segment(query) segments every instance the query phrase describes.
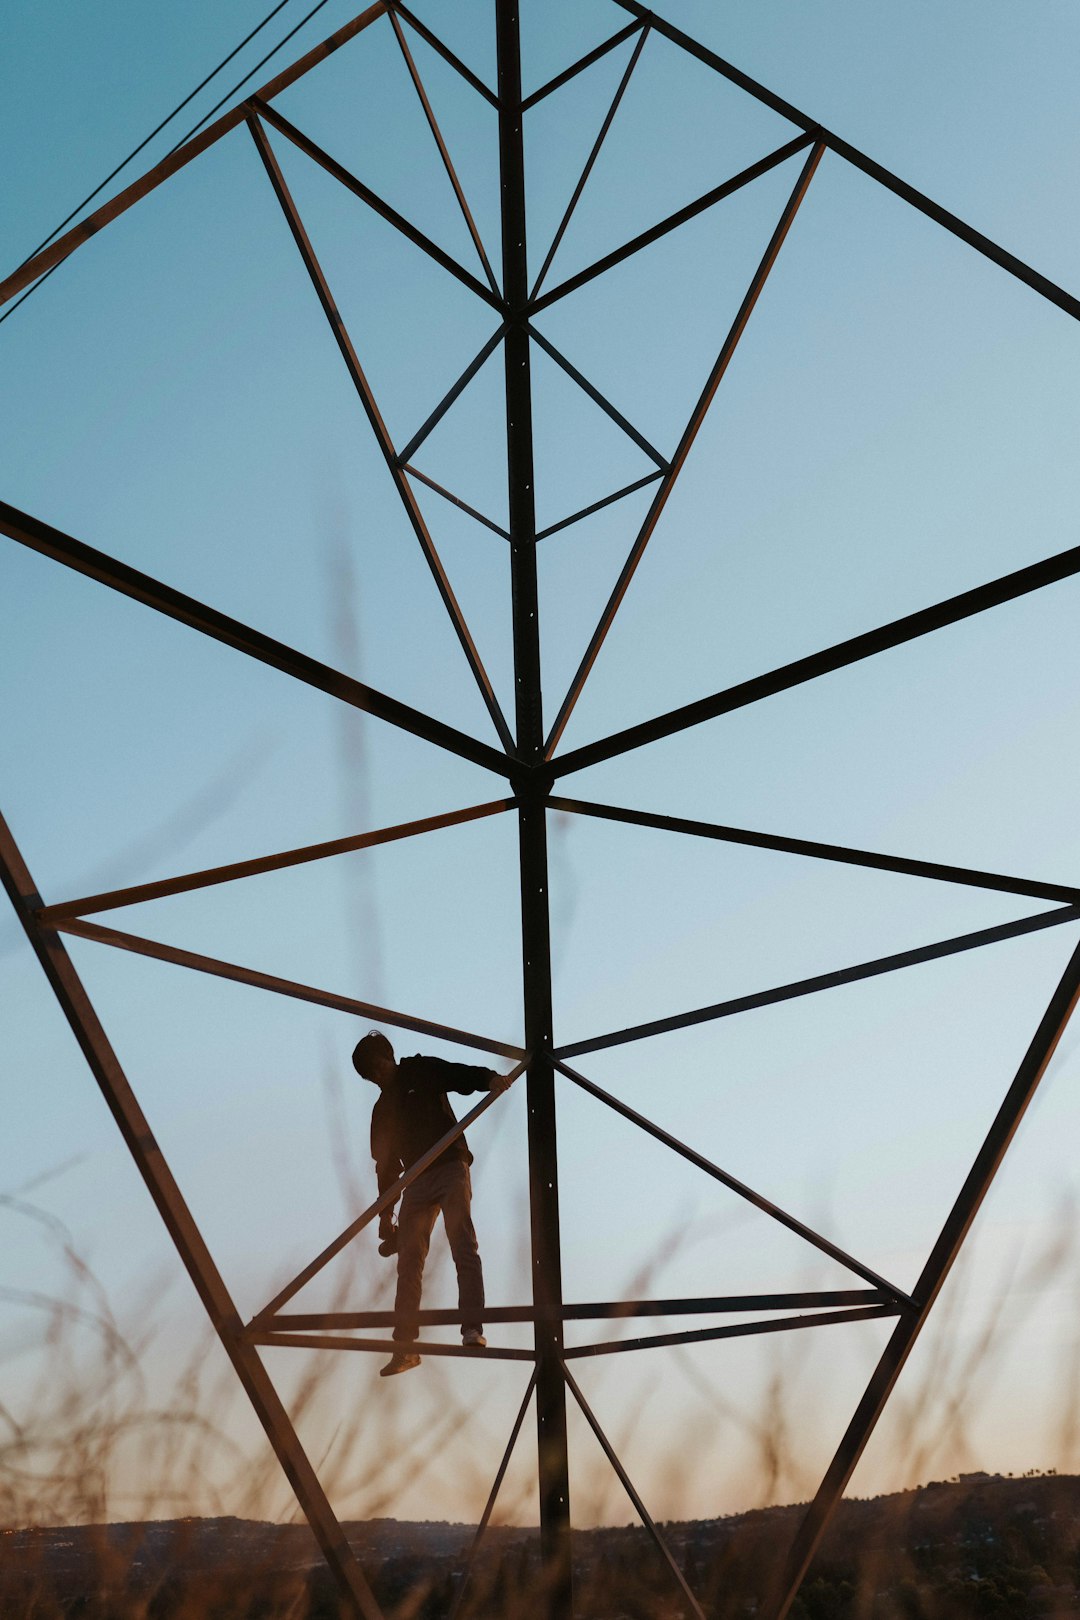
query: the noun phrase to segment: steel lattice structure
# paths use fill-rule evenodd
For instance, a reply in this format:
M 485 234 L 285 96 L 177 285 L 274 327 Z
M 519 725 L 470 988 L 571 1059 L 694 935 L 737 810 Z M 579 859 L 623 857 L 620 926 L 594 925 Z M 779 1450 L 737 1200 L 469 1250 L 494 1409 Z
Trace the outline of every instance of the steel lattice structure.
M 568 1062 L 589 1052 L 857 981 L 1080 919 L 1080 888 L 586 802 L 554 794 L 555 780 L 835 671 L 1080 572 L 1080 545 L 593 743 L 560 753 L 559 741 L 811 182 L 825 154 L 856 168 L 1076 319 L 1080 301 L 635 0 L 614 0 L 632 19 L 603 44 L 526 97 L 522 93 L 517 0 L 495 0 L 498 82 L 493 91 L 399 0 L 380 0 L 0 283 L 0 304 L 13 299 L 100 229 L 232 131 L 247 125 L 491 719 L 498 745 L 481 742 L 1 502 L 0 529 L 11 539 L 291 677 L 507 780 L 510 796 L 425 820 L 46 906 L 6 825 L 0 820 L 0 866 L 7 892 L 193 1283 L 348 1601 L 367 1620 L 381 1613 L 258 1354 L 260 1345 L 387 1351 L 392 1341 L 357 1334 L 393 1325 L 392 1312 L 290 1314 L 292 1298 L 498 1096 L 491 1093 L 249 1322 L 242 1321 L 63 945 L 65 933 L 510 1058 L 527 1077 L 533 1298 L 530 1306 L 487 1309 L 487 1321 L 532 1323 L 535 1348 L 471 1350 L 421 1341 L 424 1354 L 516 1359 L 532 1364 L 528 1385 L 477 1534 L 483 1533 L 531 1399 L 536 1401 L 541 1539 L 551 1616 L 572 1616 L 566 1392 L 585 1416 L 695 1615 L 703 1611 L 576 1383 L 569 1365 L 575 1357 L 876 1318 L 895 1319 L 893 1332 L 793 1543 L 766 1613 L 782 1620 L 1080 996 L 1080 946 L 1073 954 L 912 1292 L 906 1292 L 596 1085 Z M 561 1047 L 553 1029 L 547 874 L 547 819 L 553 810 L 1047 901 L 1051 907 L 1026 918 Z M 509 811 L 519 823 L 524 1039 L 521 1048 L 102 926 L 92 915 Z M 566 1304 L 562 1296 L 555 1096 L 556 1075 L 587 1092 L 843 1266 L 861 1286 L 833 1292 Z M 660 452 L 530 323 L 536 314 L 796 155 L 802 159 L 798 177 L 685 429 L 669 456 Z M 402 450 L 393 443 L 274 153 L 267 129 L 291 143 L 490 307 L 499 323 L 487 343 Z M 554 288 L 542 290 L 547 272 L 650 33 L 654 31 L 796 126 L 796 137 Z M 396 37 L 472 240 L 481 274 L 466 269 L 283 116 L 274 99 L 316 65 L 381 18 Z M 501 345 L 505 363 L 509 528 L 471 512 L 510 545 L 516 705 L 512 726 L 500 708 L 415 496 L 413 456 L 477 372 Z M 647 484 L 655 486 L 650 505 L 579 667 L 550 727 L 543 720 L 536 562 L 536 541 Z M 656 464 L 652 473 L 539 534 L 535 523 L 530 352 L 535 342 Z M 625 71 L 535 282 L 528 285 L 522 122 L 528 110 L 622 43 L 633 42 Z M 409 46 L 410 31 L 423 39 L 498 113 L 501 184 L 501 276 L 489 261 Z M 693 1313 L 751 1319 L 568 1349 L 564 1322 Z M 460 1323 L 458 1311 L 425 1311 L 424 1325 Z

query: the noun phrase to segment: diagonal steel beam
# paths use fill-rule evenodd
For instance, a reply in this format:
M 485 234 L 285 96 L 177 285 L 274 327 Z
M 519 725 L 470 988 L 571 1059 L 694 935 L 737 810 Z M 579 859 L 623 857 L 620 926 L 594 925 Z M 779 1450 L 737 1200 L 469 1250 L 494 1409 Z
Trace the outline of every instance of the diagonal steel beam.
M 641 22 L 633 22 L 620 30 L 524 98 L 521 104 L 523 113 L 571 80 L 635 34 L 644 26 Z
M 513 775 L 514 763 L 496 749 L 379 691 L 207 605 L 9 505 L 0 500 L 0 531 L 11 539 L 111 589 L 295 679 L 451 753 L 504 776 Z
M 488 1092 L 481 1101 L 412 1164 L 365 1210 L 256 1315 L 251 1326 L 261 1329 L 267 1326 L 280 1310 L 369 1224 L 387 1209 L 392 1207 L 412 1183 L 432 1164 L 479 1118 L 505 1093 L 505 1089 Z M 509 1076 L 511 1084 L 526 1068 L 529 1061 L 526 1057 L 519 1062 Z
M 69 919 L 55 924 L 58 932 L 267 991 L 427 1035 L 481 1051 L 511 1058 L 521 1058 L 521 1049 L 462 1030 L 375 1005 L 359 999 L 304 984 L 87 921 Z
M 90 238 L 231 131 L 239 127 L 249 115 L 251 101 L 244 100 L 106 202 L 52 244 L 31 257 L 0 282 L 0 307 L 66 258 Z M 256 91 L 259 100 L 269 102 L 383 15 L 387 9 L 386 0 L 379 0 Z
M 282 1404 L 254 1348 L 245 1341 L 238 1312 L 103 1029 L 68 954 L 55 931 L 42 927 L 36 919 L 43 903 L 5 821 L 0 816 L 0 879 L 181 1260 L 304 1512 L 351 1612 L 365 1620 L 383 1620 L 380 1610 Z
M 652 460 L 661 471 L 666 472 L 670 464 L 654 446 L 629 421 L 531 322 L 529 328 L 531 337 L 548 355 L 625 434 Z
M 1010 922 L 952 937 L 926 945 L 766 990 L 727 1000 L 571 1044 L 558 1050 L 558 1056 L 575 1056 L 660 1035 L 846 985 L 1065 924 L 1080 921 L 1080 905 L 1069 905 Z
M 462 1570 L 460 1583 L 449 1612 L 448 1620 L 455 1620 L 463 1602 L 477 1555 L 489 1522 L 536 1385 L 536 1370 L 534 1366 L 476 1531 L 465 1558 Z
M 909 1296 L 833 1243 L 766 1198 L 594 1083 L 556 1057 L 553 1066 L 579 1087 L 716 1180 L 743 1199 L 811 1245 L 885 1294 L 890 1302 L 911 1303 Z
M 451 407 L 497 347 L 506 330 L 504 322 L 496 330 L 440 401 L 419 429 L 398 454 L 398 464 L 404 467 Z
M 764 1611 L 769 1620 L 784 1620 L 834 1511 L 953 1264 L 1080 998 L 1080 945 L 1072 955 L 918 1281 L 913 1294 L 918 1308 L 898 1324 L 883 1354 L 824 1479 L 794 1539 L 779 1587 Z
M 1080 573 L 1080 546 L 1076 546 L 1013 572 L 750 679 L 562 755 L 552 763 L 555 776 L 575 771 L 669 736 L 849 666 Z
M 648 1512 L 616 1452 L 604 1433 L 580 1389 L 566 1365 L 563 1359 L 563 1373 L 566 1383 L 650 1536 L 669 1568 L 684 1597 L 698 1620 L 706 1620 L 705 1614 L 688 1585 L 666 1542 Z
M 965 243 L 1072 316 L 1080 320 L 1080 300 L 1005 249 L 837 135 L 823 128 L 808 116 L 672 24 L 634 0 L 615 0 L 616 4 L 650 26 L 797 127 L 817 131 L 828 148 Z
M 537 533 L 536 538 L 538 542 L 566 529 L 593 514 L 658 481 L 664 475 L 659 470 L 638 479 L 560 520 Z
M 457 507 L 482 525 L 506 540 L 510 539 L 509 532 L 504 528 L 410 463 L 402 462 L 402 471 L 412 478 L 416 479 L 451 504 Z
M 615 93 L 541 266 L 529 295 L 530 302 L 534 302 L 560 245 L 610 129 L 648 37 L 649 27 L 647 22 L 641 29 Z
M 514 751 L 513 738 L 408 480 L 400 467 L 390 436 L 286 183 L 268 139 L 258 119 L 253 117 L 248 125 L 273 188 L 361 402 L 385 462 L 424 555 L 495 729 L 508 754 Z
M 145 902 L 364 849 L 462 824 L 514 808 L 515 800 L 500 800 L 411 822 L 296 849 L 74 899 L 46 907 L 37 919 L 43 926 L 53 926 L 63 921 Z
M 815 138 L 813 134 L 798 136 L 683 207 L 575 274 L 530 304 L 529 315 L 533 316 L 650 246 L 655 242 L 811 146 Z
M 254 134 L 255 128 L 254 114 L 264 120 L 348 190 L 365 202 L 373 211 L 391 225 L 470 291 L 501 313 L 503 309 L 502 299 L 459 264 L 457 260 L 432 240 L 274 108 L 257 97 L 252 97 L 247 121 Z
M 423 110 L 456 200 L 491 290 L 497 297 L 501 297 L 500 290 L 476 225 L 422 80 L 397 15 L 391 6 L 389 15 L 396 39 Z
M 497 108 L 499 104 L 497 96 L 471 69 L 400 0 L 387 0 L 388 7 L 405 19 L 413 30 L 459 73 L 461 77 L 491 105 Z
M 545 747 L 545 759 L 550 760 L 568 722 L 649 541 L 659 521 L 675 483 L 685 463 L 721 381 L 731 361 L 816 170 L 824 149 L 818 142 L 811 149 L 697 403 L 670 464 L 654 498 L 553 725 Z
M 548 802 L 553 810 L 725 842 L 977 888 L 1080 905 L 1080 888 L 1013 877 L 944 863 L 888 855 L 818 841 L 802 839 L 552 795 Z

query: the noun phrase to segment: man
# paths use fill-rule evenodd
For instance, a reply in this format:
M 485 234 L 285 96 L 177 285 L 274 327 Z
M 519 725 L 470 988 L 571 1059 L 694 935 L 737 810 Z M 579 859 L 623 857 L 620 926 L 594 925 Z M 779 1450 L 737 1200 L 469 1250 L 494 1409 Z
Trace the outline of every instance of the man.
M 462 1133 L 404 1192 L 398 1225 L 395 1230 L 392 1205 L 380 1215 L 380 1254 L 397 1254 L 398 1270 L 393 1339 L 409 1343 L 416 1341 L 423 1272 L 434 1224 L 440 1210 L 457 1272 L 463 1345 L 485 1348 L 482 1317 L 484 1302 L 482 1267 L 470 1210 L 472 1157 Z M 452 1063 L 436 1057 L 416 1055 L 397 1062 L 390 1041 L 380 1031 L 371 1031 L 356 1045 L 351 1062 L 358 1073 L 380 1088 L 371 1118 L 371 1145 L 380 1195 L 457 1123 L 446 1092 L 504 1091 L 511 1084 L 508 1076 L 479 1067 Z M 380 1371 L 380 1376 L 392 1376 L 419 1366 L 421 1357 L 412 1350 L 400 1350 Z

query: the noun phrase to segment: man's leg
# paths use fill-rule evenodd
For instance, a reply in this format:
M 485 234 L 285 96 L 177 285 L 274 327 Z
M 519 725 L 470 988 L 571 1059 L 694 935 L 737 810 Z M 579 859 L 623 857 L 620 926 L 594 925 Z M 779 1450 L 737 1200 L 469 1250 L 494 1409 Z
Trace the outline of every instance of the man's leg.
M 422 1176 L 403 1195 L 398 1225 L 397 1282 L 395 1314 L 398 1319 L 393 1332 L 394 1340 L 413 1341 L 419 1336 L 418 1314 L 420 1305 L 423 1273 L 434 1224 L 440 1205 L 431 1199 L 429 1190 L 423 1187 Z
M 481 1260 L 471 1214 L 471 1180 L 468 1165 L 459 1160 L 447 1168 L 445 1187 L 441 1200 L 444 1224 L 458 1278 L 459 1308 L 463 1314 L 462 1335 L 472 1332 L 483 1334 L 484 1285 Z

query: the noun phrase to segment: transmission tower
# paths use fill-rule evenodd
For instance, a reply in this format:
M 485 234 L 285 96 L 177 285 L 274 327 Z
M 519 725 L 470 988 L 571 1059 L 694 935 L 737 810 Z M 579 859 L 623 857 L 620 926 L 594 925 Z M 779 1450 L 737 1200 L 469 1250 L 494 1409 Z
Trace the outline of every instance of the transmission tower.
M 764 1613 L 784 1620 L 831 1517 L 946 1278 L 1080 995 L 1080 947 L 1072 956 L 913 1289 L 904 1290 L 585 1077 L 570 1058 L 1080 920 L 1080 888 L 569 799 L 554 792 L 557 781 L 1080 573 L 1078 546 L 587 745 L 560 751 L 564 731 L 775 263 L 822 161 L 849 164 L 1076 320 L 1077 299 L 636 0 L 613 0 L 630 21 L 556 77 L 523 96 L 517 0 L 494 0 L 498 84 L 488 86 L 400 0 L 380 0 L 0 282 L 0 304 L 14 300 L 105 226 L 235 130 L 248 129 L 490 717 L 496 740 L 483 742 L 297 650 L 2 502 L 0 528 L 11 540 L 507 782 L 509 796 L 426 820 L 95 895 L 46 904 L 6 824 L 0 821 L 0 865 L 6 890 L 164 1223 L 348 1603 L 367 1620 L 381 1612 L 258 1353 L 262 1346 L 388 1351 L 394 1341 L 365 1333 L 394 1324 L 392 1312 L 289 1313 L 292 1298 L 498 1096 L 491 1094 L 249 1321 L 243 1322 L 63 945 L 66 934 L 511 1058 L 526 1075 L 531 1226 L 531 1303 L 488 1309 L 488 1322 L 533 1324 L 533 1350 L 463 1348 L 421 1340 L 423 1354 L 526 1360 L 532 1370 L 474 1545 L 478 1545 L 531 1401 L 535 1398 L 541 1543 L 547 1611 L 554 1620 L 573 1616 L 567 1397 L 580 1408 L 668 1567 L 685 1607 L 703 1620 L 703 1610 L 572 1374 L 576 1357 L 871 1319 L 892 1318 L 894 1329 L 793 1543 Z M 569 1046 L 559 1045 L 553 1025 L 547 831 L 552 810 L 1048 901 L 1036 915 Z M 519 830 L 523 1019 L 521 1047 L 167 945 L 88 920 L 95 914 L 501 813 L 514 815 Z M 556 1110 L 556 1078 L 592 1096 L 848 1270 L 858 1286 L 845 1290 L 573 1305 L 563 1301 Z M 537 314 L 792 159 L 797 172 L 790 194 L 679 441 L 662 453 L 533 324 Z M 309 158 L 495 312 L 496 331 L 403 450 L 393 443 L 271 143 L 271 133 Z M 547 271 L 650 35 L 659 35 L 789 122 L 795 136 L 559 285 L 544 289 Z M 537 570 L 531 359 L 536 344 L 651 458 L 653 471 L 555 526 L 560 528 L 647 485 L 651 500 L 576 674 L 549 723 L 543 712 Z M 515 692 L 513 723 L 503 714 L 416 498 L 413 456 L 481 367 L 501 347 L 504 367 L 509 521 Z M 394 31 L 476 251 L 479 274 L 465 267 L 287 119 L 274 103 L 307 73 L 375 24 Z M 529 110 L 621 45 L 630 45 L 626 68 L 535 283 L 529 282 L 523 122 Z M 409 45 L 418 36 L 497 111 L 501 192 L 501 272 L 492 267 Z M 568 1348 L 565 1322 L 667 1315 L 719 1317 L 716 1325 Z M 459 1311 L 424 1311 L 424 1326 L 461 1322 Z

